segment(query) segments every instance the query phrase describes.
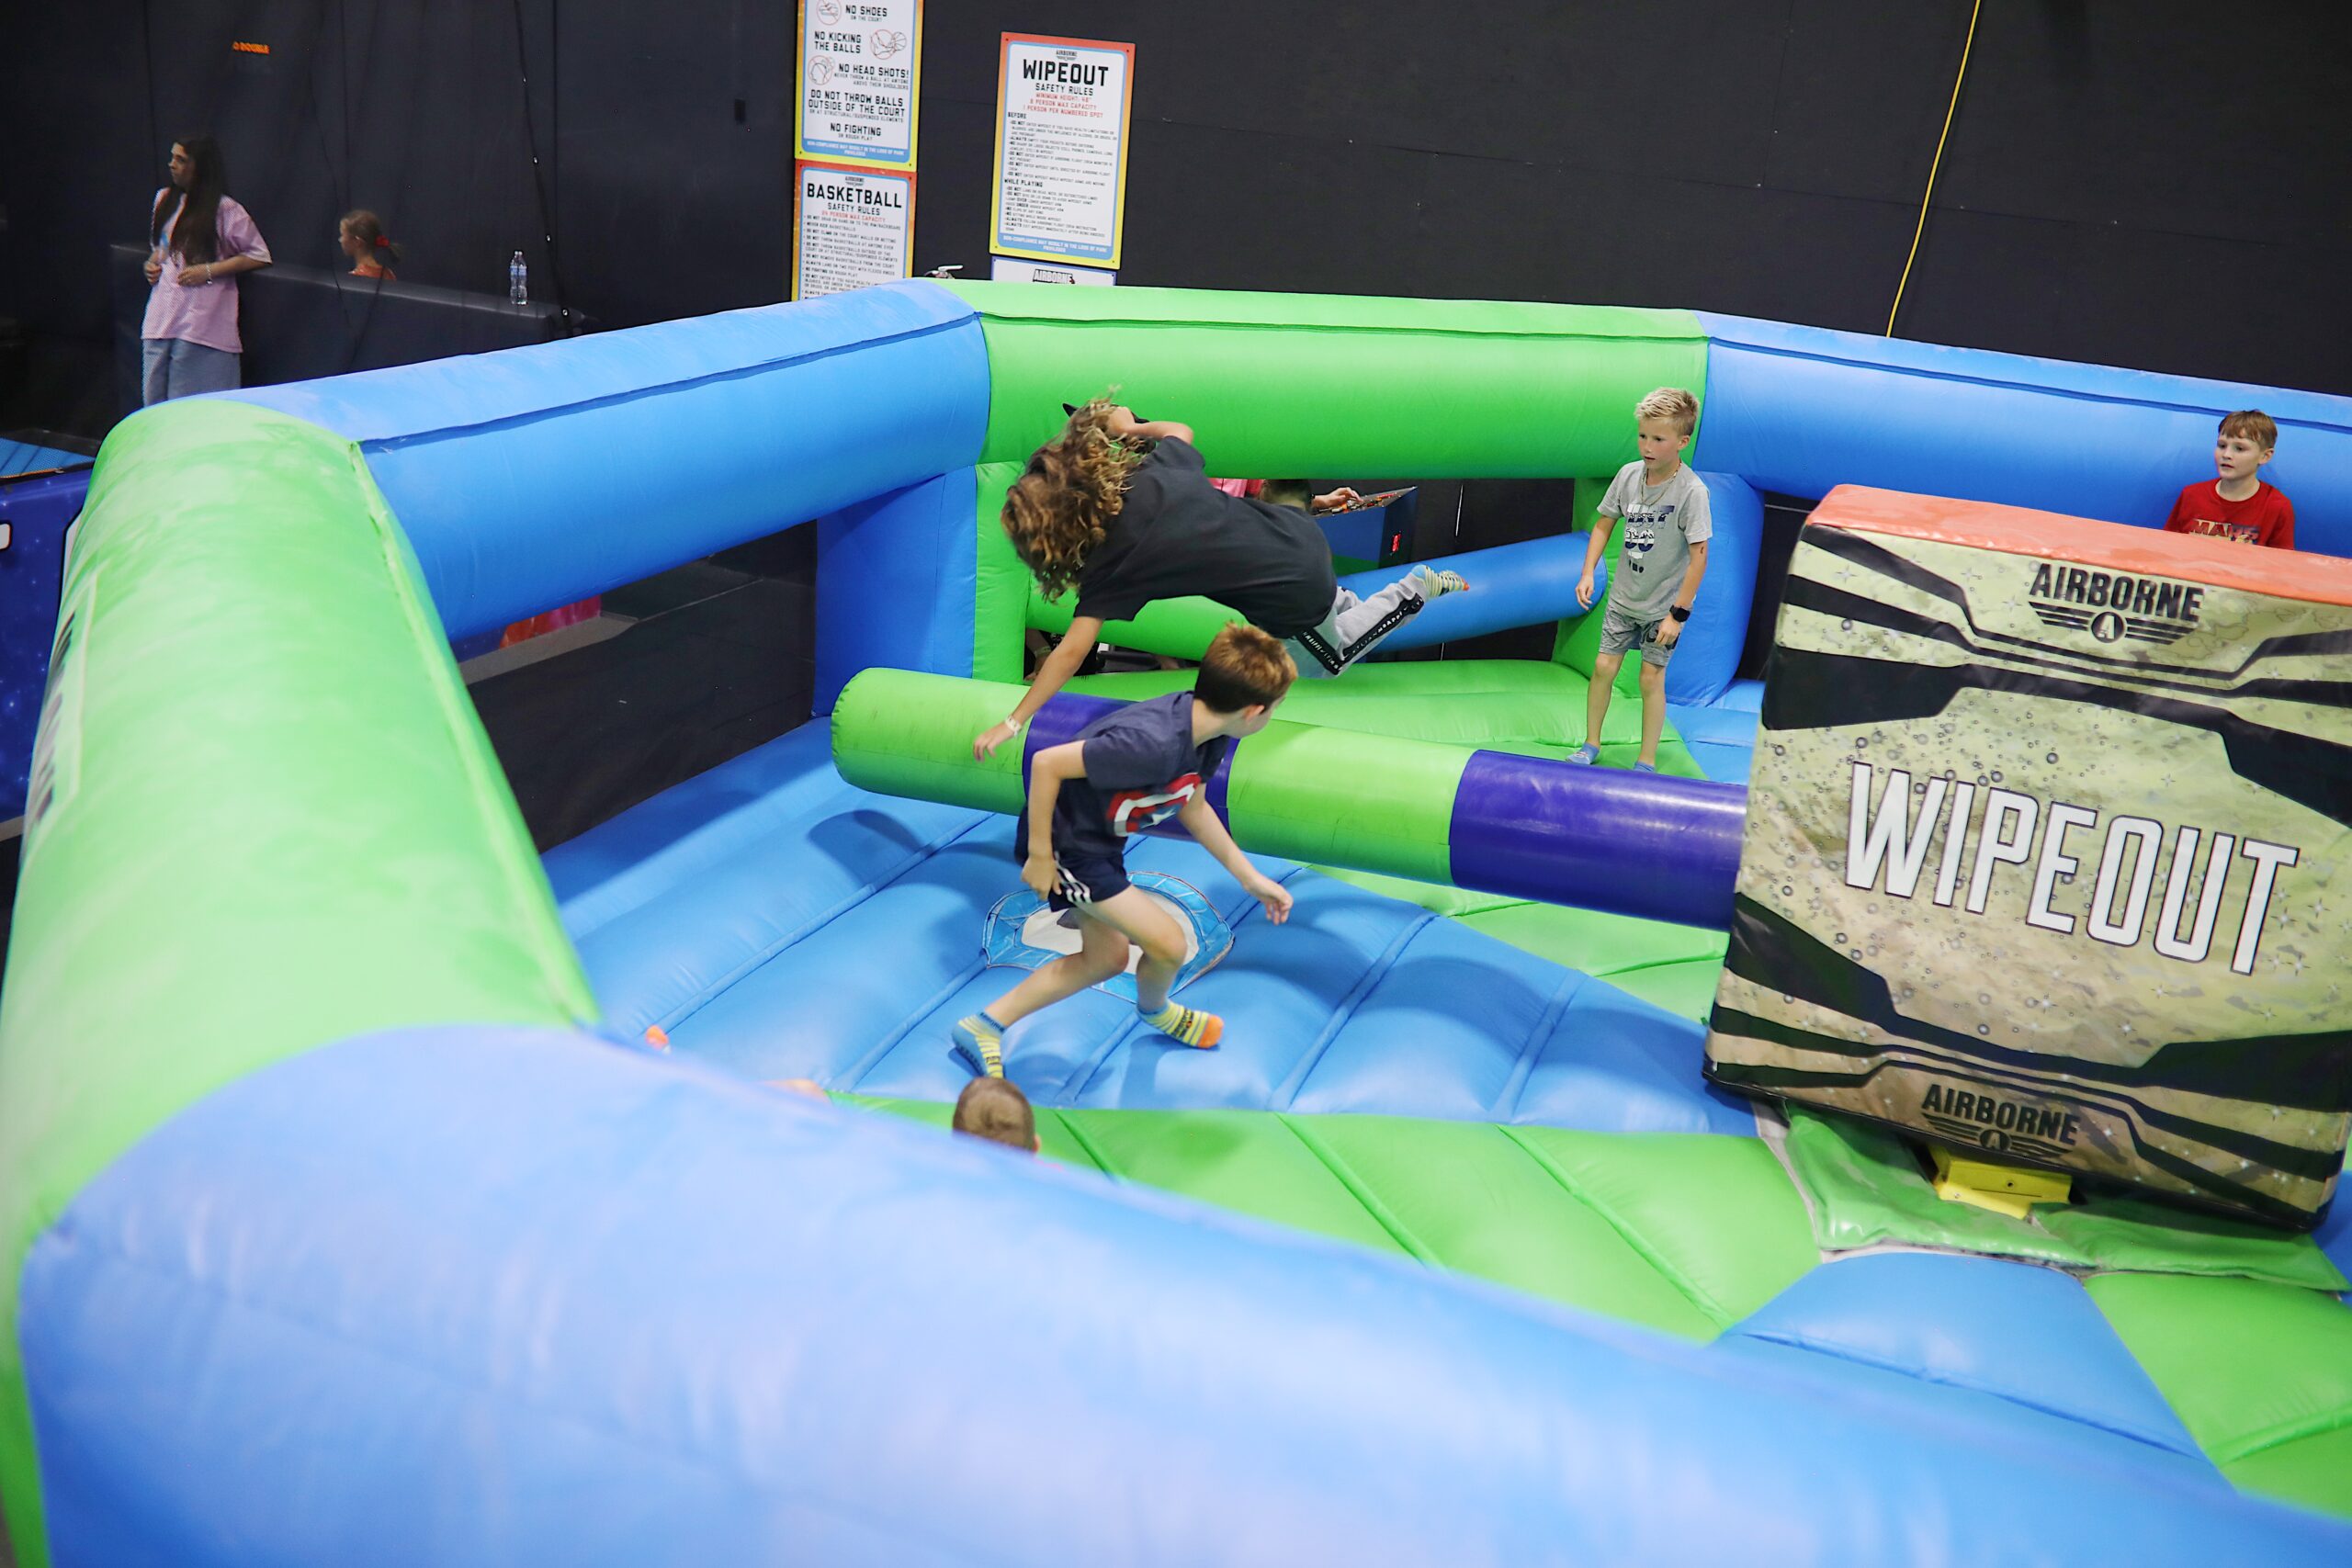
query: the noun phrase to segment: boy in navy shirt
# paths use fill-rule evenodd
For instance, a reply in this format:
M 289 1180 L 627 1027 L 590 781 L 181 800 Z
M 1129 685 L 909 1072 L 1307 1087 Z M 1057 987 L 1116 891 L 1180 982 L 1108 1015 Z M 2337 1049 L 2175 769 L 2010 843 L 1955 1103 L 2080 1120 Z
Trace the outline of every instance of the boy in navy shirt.
M 1207 802 L 1207 784 L 1232 741 L 1260 732 L 1296 676 L 1295 667 L 1279 640 L 1254 627 L 1228 624 L 1207 648 L 1193 689 L 1128 705 L 1089 725 L 1076 740 L 1040 750 L 1031 760 L 1023 831 L 1016 844 L 1024 883 L 1057 908 L 1078 911 L 1081 950 L 1040 967 L 989 1008 L 953 1027 L 954 1052 L 979 1075 L 1002 1077 L 1002 1033 L 1023 1017 L 1125 971 L 1132 942 L 1144 951 L 1136 974 L 1137 1009 L 1148 1025 L 1196 1048 L 1213 1047 L 1223 1031 L 1219 1016 L 1170 1002 L 1167 992 L 1186 955 L 1185 937 L 1173 919 L 1128 881 L 1123 859 L 1131 836 L 1172 816 L 1260 902 L 1273 924 L 1287 919 L 1292 896 L 1246 860 Z

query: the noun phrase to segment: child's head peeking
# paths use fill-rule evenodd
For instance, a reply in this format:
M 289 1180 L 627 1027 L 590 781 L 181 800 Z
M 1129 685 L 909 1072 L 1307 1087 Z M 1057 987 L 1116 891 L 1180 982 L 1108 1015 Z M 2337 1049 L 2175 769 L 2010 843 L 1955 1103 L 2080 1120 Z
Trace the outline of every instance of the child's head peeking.
M 1018 1088 L 1002 1077 L 977 1077 L 960 1092 L 952 1116 L 952 1130 L 1030 1153 L 1037 1152 L 1041 1147 L 1030 1102 Z

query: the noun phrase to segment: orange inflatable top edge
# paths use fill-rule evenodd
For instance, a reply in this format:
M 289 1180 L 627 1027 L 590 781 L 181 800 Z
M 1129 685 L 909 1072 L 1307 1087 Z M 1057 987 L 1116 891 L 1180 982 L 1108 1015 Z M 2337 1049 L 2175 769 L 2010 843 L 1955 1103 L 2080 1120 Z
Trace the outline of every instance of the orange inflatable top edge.
M 2231 543 L 2227 541 L 2009 506 L 1841 484 L 1831 491 L 1812 513 L 1809 522 L 1854 531 L 1897 535 L 2032 556 L 2057 558 L 2142 575 L 2177 578 L 2299 601 L 2352 604 L 2352 559 Z

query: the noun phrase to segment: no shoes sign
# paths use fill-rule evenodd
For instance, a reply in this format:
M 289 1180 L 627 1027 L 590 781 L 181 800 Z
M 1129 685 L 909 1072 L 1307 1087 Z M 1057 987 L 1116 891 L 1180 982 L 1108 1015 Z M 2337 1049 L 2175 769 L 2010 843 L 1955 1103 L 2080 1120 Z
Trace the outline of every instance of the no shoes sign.
M 922 20 L 922 0 L 801 0 L 796 158 L 853 163 L 904 170 L 914 168 L 919 102 Z

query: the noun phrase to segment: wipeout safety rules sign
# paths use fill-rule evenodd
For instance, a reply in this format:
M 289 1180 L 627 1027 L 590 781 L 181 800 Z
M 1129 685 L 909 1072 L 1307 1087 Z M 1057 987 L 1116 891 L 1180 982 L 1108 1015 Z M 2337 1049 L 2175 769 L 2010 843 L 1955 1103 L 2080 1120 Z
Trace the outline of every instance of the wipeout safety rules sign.
M 1993 1157 L 2071 1169 L 2290 1225 L 2309 1225 L 2335 1187 L 2352 1107 L 2352 563 L 2004 507 L 1841 487 L 1812 514 L 1792 558 L 1763 702 L 1729 951 L 1707 1037 L 1708 1075 L 1724 1084 L 1874 1119 Z
M 1117 269 L 1121 257 L 1134 52 L 1133 45 L 1009 33 L 1002 35 L 990 249 L 997 254 Z
M 903 278 L 910 274 L 915 175 L 842 165 L 803 162 L 797 168 L 794 299 L 808 299 Z
M 854 162 L 895 168 L 914 168 L 919 107 L 922 9 L 921 0 L 802 0 L 796 158 Z

